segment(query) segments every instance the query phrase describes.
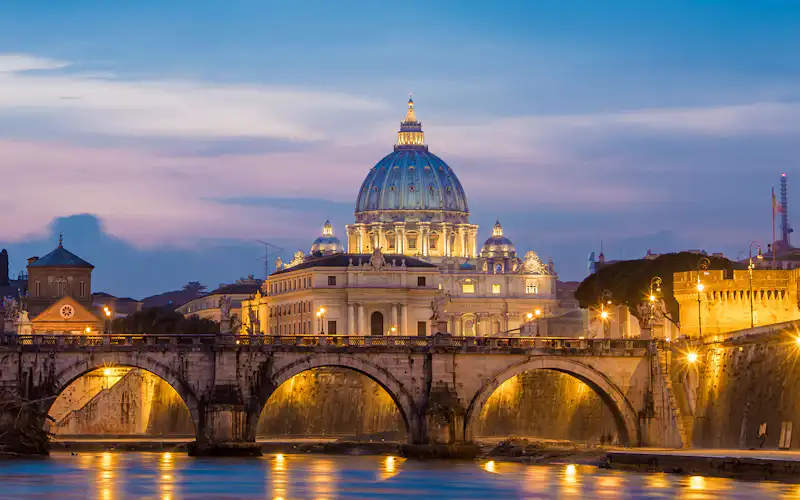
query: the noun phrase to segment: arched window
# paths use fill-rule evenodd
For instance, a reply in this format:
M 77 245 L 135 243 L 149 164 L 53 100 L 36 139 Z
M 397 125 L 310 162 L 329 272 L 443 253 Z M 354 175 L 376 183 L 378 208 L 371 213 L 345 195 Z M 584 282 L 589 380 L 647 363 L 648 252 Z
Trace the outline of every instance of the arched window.
M 64 278 L 58 278 L 53 281 L 55 286 L 56 296 L 59 297 L 64 297 L 67 293 L 67 280 Z

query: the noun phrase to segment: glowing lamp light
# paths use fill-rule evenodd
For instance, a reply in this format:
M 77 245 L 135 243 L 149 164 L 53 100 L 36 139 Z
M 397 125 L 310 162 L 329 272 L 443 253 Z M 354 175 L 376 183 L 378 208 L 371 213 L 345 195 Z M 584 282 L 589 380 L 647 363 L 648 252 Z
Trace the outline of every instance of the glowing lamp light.
M 656 298 L 654 295 L 651 295 L 650 294 L 649 299 L 651 302 L 655 302 Z
M 89 334 L 90 332 L 91 334 L 91 328 L 87 326 L 85 329 L 85 333 Z
M 796 336 L 795 341 L 798 345 L 799 347 L 800 345 L 800 337 L 797 337 Z
M 395 326 L 392 326 L 390 330 L 392 333 L 396 333 L 397 329 Z
M 691 352 L 687 354 L 687 361 L 692 364 L 697 362 L 698 358 L 698 357 L 697 353 L 693 352 Z
M 322 312 L 320 311 L 319 310 L 316 314 L 316 315 L 318 318 L 322 316 Z
M 527 315 L 526 316 L 528 320 L 531 320 L 533 317 L 533 313 L 527 313 Z
M 326 311 L 324 307 L 321 307 L 319 311 L 320 311 L 321 314 L 324 314 Z
M 112 372 L 111 369 L 105 368 L 103 371 L 104 376 L 110 376 Z
M 600 317 L 604 320 L 608 318 L 608 312 L 604 311 L 602 311 Z
M 704 289 L 704 285 L 702 283 L 698 283 L 696 287 L 698 291 L 702 292 Z
M 538 316 L 540 316 L 542 312 L 540 309 L 536 309 L 535 311 L 535 315 Z

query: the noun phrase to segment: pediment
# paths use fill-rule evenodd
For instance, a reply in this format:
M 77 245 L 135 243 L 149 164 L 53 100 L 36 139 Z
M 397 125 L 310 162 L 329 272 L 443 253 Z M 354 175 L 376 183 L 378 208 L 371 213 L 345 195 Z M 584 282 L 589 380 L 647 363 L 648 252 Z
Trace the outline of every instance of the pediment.
M 30 321 L 34 324 L 47 322 L 74 323 L 97 322 L 101 320 L 91 312 L 84 306 L 72 297 L 67 296 L 60 299 L 46 309 Z M 62 310 L 66 314 L 62 315 Z

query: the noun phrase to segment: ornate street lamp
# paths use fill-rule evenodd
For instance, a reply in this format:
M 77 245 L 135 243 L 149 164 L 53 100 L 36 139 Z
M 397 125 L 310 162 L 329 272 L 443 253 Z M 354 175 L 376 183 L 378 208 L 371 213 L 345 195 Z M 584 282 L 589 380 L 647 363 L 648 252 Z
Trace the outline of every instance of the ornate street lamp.
M 603 327 L 604 338 L 608 338 L 608 323 L 609 313 L 605 309 L 606 304 L 611 305 L 612 303 L 612 292 L 609 290 L 603 290 L 601 294 L 601 312 L 600 316 L 602 321 Z
M 316 315 L 318 319 L 319 327 L 319 331 L 321 335 L 325 335 L 324 324 L 324 316 L 326 311 L 324 307 L 320 307 L 316 314 Z
M 749 277 L 749 296 L 750 306 L 751 328 L 755 327 L 754 326 L 754 320 L 753 285 L 752 286 L 754 264 L 753 259 L 753 245 L 757 245 L 757 260 L 763 260 L 762 247 L 762 243 L 758 241 L 751 241 L 749 249 L 749 263 L 748 267 Z
M 702 340 L 702 328 L 701 305 L 701 293 L 704 289 L 704 285 L 701 281 L 700 274 L 702 270 L 704 275 L 708 275 L 708 269 L 710 262 L 708 258 L 703 257 L 698 261 L 697 270 L 697 282 L 696 287 L 697 291 L 698 311 L 698 337 Z
M 111 309 L 107 306 L 103 306 L 103 310 L 105 317 L 105 333 L 108 334 L 110 333 L 110 318 L 112 314 L 112 313 Z
M 659 276 L 655 276 L 650 280 L 649 289 L 649 294 L 648 298 L 650 306 L 650 316 L 649 321 L 651 325 L 651 329 L 655 318 L 655 313 L 656 301 L 657 299 L 656 294 L 661 292 L 661 288 L 662 280 Z

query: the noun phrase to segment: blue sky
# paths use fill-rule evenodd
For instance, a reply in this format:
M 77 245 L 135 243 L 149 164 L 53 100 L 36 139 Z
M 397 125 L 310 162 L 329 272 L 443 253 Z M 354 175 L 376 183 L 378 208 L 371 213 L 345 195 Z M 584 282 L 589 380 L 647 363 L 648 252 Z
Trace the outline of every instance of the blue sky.
M 140 297 L 198 279 L 212 285 L 262 270 L 256 238 L 276 242 L 290 252 L 307 248 L 328 216 L 341 236 L 350 221 L 357 191 L 369 168 L 391 149 L 408 91 L 413 91 L 431 150 L 447 161 L 461 179 L 483 239 L 498 216 L 519 250 L 534 249 L 544 257 L 552 257 L 563 279 L 582 279 L 588 254 L 603 240 L 610 258 L 637 257 L 645 252 L 703 248 L 736 257 L 753 239 L 770 240 L 770 187 L 784 171 L 794 186 L 800 136 L 800 58 L 800 4 L 788 1 L 741 1 L 401 2 L 133 1 L 6 1 L 0 27 L 0 242 L 11 251 L 17 270 L 29 255 L 47 253 L 63 229 L 67 246 L 96 264 L 95 289 Z M 147 273 L 125 271 L 146 262 Z

